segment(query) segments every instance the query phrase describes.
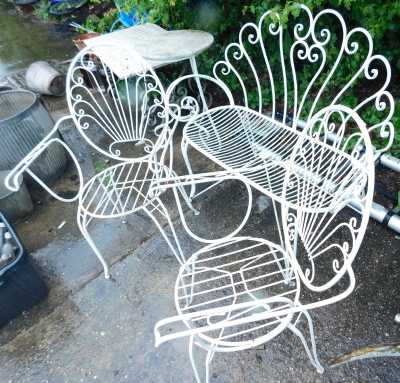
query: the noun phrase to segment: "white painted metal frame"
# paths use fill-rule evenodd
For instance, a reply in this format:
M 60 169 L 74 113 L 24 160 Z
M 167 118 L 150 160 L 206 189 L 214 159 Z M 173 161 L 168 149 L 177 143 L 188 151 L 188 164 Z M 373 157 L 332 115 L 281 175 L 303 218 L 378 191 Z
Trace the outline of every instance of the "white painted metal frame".
M 8 175 L 5 181 L 5 184 L 8 189 L 15 192 L 19 190 L 20 186 L 18 181 L 21 175 L 26 172 L 40 185 L 55 198 L 63 202 L 74 202 L 79 198 L 79 194 L 83 186 L 83 177 L 80 165 L 74 154 L 67 144 L 59 138 L 55 138 L 54 135 L 58 130 L 59 126 L 72 117 L 67 116 L 59 119 L 51 131 L 37 144 L 35 148 L 20 161 Z M 70 156 L 74 163 L 78 174 L 79 186 L 77 194 L 71 198 L 64 198 L 58 195 L 29 168 L 32 163 L 51 145 L 56 143 L 63 146 Z
M 129 48 L 110 43 L 83 49 L 74 58 L 67 73 L 66 86 L 66 94 L 70 115 L 60 119 L 51 131 L 13 170 L 6 179 L 6 186 L 11 190 L 15 191 L 19 189 L 18 176 L 26 171 L 54 197 L 64 202 L 78 201 L 77 221 L 83 235 L 103 265 L 105 277 L 110 278 L 108 265 L 89 234 L 88 226 L 93 218 L 123 217 L 124 222 L 127 215 L 142 210 L 155 222 L 178 261 L 182 264 L 185 260 L 169 214 L 160 197 L 163 190 L 151 191 L 150 184 L 161 178 L 171 177 L 175 175 L 172 169 L 173 158 L 172 143 L 172 136 L 177 125 L 177 120 L 170 120 L 170 113 L 178 117 L 181 109 L 167 101 L 162 84 L 150 65 L 134 51 Z M 70 199 L 62 198 L 55 193 L 30 170 L 29 166 L 54 142 L 63 145 L 70 155 L 77 168 L 80 186 L 77 195 Z M 72 118 L 81 135 L 96 152 L 112 163 L 85 183 L 77 157 L 63 141 L 52 137 L 62 122 Z M 105 62 L 117 61 L 121 71 L 132 71 L 132 66 L 136 68 L 136 76 L 120 79 L 110 69 Z M 159 220 L 160 216 L 169 225 L 173 239 L 170 239 Z M 179 188 L 189 206 L 197 213 L 186 196 L 184 189 Z
M 321 110 L 327 108 L 333 110 L 346 100 L 348 90 L 362 81 L 365 89 L 373 89 L 375 93 L 367 95 L 351 109 L 364 120 L 369 111 L 373 110 L 382 118 L 367 127 L 373 137 L 382 137 L 388 144 L 375 152 L 385 151 L 392 145 L 395 130 L 390 120 L 394 111 L 394 101 L 387 88 L 391 75 L 390 64 L 384 56 L 373 54 L 373 42 L 369 33 L 363 28 L 355 28 L 349 32 L 342 16 L 334 10 L 324 10 L 313 16 L 310 10 L 303 4 L 301 14 L 304 18 L 290 31 L 283 29 L 281 25 L 272 23 L 269 17 L 270 11 L 266 12 L 257 24 L 247 23 L 241 29 L 238 43 L 232 43 L 226 48 L 224 60 L 217 62 L 214 67 L 214 77 L 202 76 L 203 80 L 209 80 L 220 85 L 228 100 L 227 104 L 206 110 L 194 97 L 186 97 L 182 100 L 181 107 L 188 110 L 191 117 L 185 127 L 182 145 L 182 151 L 190 173 L 194 173 L 188 153 L 189 146 L 194 148 L 227 170 L 255 166 L 261 163 L 260 152 L 264 161 L 284 160 L 289 157 L 299 137 L 298 125 L 300 121 L 308 122 Z M 344 60 L 360 54 L 361 46 L 366 47 L 362 52 L 364 60 L 355 73 L 349 73 L 350 80 L 346 82 Z M 275 182 L 263 179 L 264 185 L 255 177 L 248 182 L 260 190 L 278 194 L 283 182 Z M 335 38 L 324 22 L 327 18 L 336 20 L 339 27 Z M 334 48 L 338 55 L 332 67 L 327 64 L 327 54 Z M 189 80 L 189 75 L 172 83 L 167 94 L 172 94 L 182 81 Z M 265 46 L 277 42 L 278 54 L 270 55 Z M 254 108 L 250 108 L 249 90 L 257 94 L 256 101 L 252 100 Z M 298 74 L 308 77 L 308 84 L 304 90 Z M 283 84 L 283 94 L 276 94 L 277 83 Z M 250 49 L 259 53 L 259 57 L 253 61 Z M 196 198 L 196 189 L 194 184 L 189 197 Z M 240 75 L 244 66 L 248 71 L 245 78 Z M 229 89 L 230 85 L 235 91 L 235 102 Z M 292 41 L 287 43 L 290 34 Z
M 198 93 L 198 99 L 203 106 L 203 110 L 205 110 L 207 97 L 208 100 L 212 98 L 211 93 L 206 91 L 199 80 L 196 56 L 209 48 L 213 42 L 213 36 L 207 32 L 195 30 L 180 30 L 168 31 L 153 23 L 145 23 L 93 38 L 85 41 L 86 45 L 91 47 L 101 44 L 119 44 L 125 47 L 134 49 L 142 57 L 146 60 L 153 69 L 184 60 L 188 60 L 193 74 L 192 80 L 196 85 Z M 137 72 L 134 63 L 129 67 L 121 68 L 119 61 L 112 58 L 105 63 L 121 78 L 129 77 Z M 188 91 L 183 88 L 179 88 L 175 93 L 169 95 L 169 100 L 180 100 Z M 180 115 L 181 121 L 185 121 L 188 117 Z M 194 91 L 194 87 L 190 82 L 189 87 Z M 106 56 L 105 59 L 110 58 Z
M 80 133 L 95 150 L 114 162 L 111 166 L 92 177 L 84 186 L 80 195 L 77 219 L 82 233 L 102 263 L 106 279 L 110 277 L 108 265 L 92 239 L 87 228 L 93 218 L 125 217 L 129 214 L 142 210 L 155 222 L 179 262 L 184 263 L 184 257 L 169 214 L 160 198 L 161 190 L 153 192 L 149 189 L 150 184 L 159 178 L 173 176 L 172 167 L 173 156 L 172 147 L 172 137 L 178 121 L 170 121 L 168 111 L 172 110 L 179 115 L 179 107 L 168 103 L 161 83 L 150 65 L 133 50 L 116 44 L 103 44 L 81 50 L 74 59 L 67 74 L 67 100 L 71 115 Z M 133 65 L 136 69 L 136 76 L 119 78 L 113 73 L 106 63 L 117 60 L 119 69 L 130 71 Z M 167 222 L 171 229 L 173 240 L 169 238 L 156 215 L 161 215 Z
M 195 344 L 207 350 L 205 382 L 210 381 L 210 364 L 215 351 L 226 352 L 250 348 L 265 342 L 289 328 L 301 338 L 311 362 L 321 373 L 323 369 L 317 358 L 311 318 L 307 311 L 339 301 L 349 295 L 356 286 L 352 264 L 364 237 L 371 209 L 374 185 L 374 160 L 377 154 L 371 143 L 370 136 L 387 138 L 386 151 L 392 143 L 395 129 L 390 121 L 394 110 L 394 100 L 386 90 L 391 74 L 389 63 L 383 56 L 373 54 L 372 36 L 360 27 L 348 32 L 343 19 L 335 10 L 324 10 L 314 17 L 306 6 L 301 7 L 308 23 L 294 26 L 290 48 L 284 42 L 284 28 L 266 21 L 270 12 L 266 12 L 258 24 L 248 23 L 240 30 L 239 43 L 230 44 L 225 52 L 225 59 L 214 65 L 214 77 L 200 76 L 219 85 L 227 97 L 227 104 L 204 110 L 193 97 L 185 97 L 180 106 L 189 111 L 190 116 L 184 130 L 182 149 L 189 171 L 188 176 L 159 181 L 159 187 L 192 185 L 190 198 L 196 197 L 197 180 L 214 179 L 218 184 L 228 173 L 273 199 L 280 236 L 280 245 L 266 239 L 238 237 L 236 230 L 231 236 L 213 241 L 190 257 L 180 269 L 175 288 L 175 303 L 179 315 L 158 322 L 155 327 L 156 345 L 183 336 L 190 337 L 189 352 L 197 381 L 202 382 L 193 351 Z M 364 63 L 334 95 L 331 81 L 339 71 L 344 56 L 350 57 L 358 52 L 361 37 L 367 44 Z M 352 108 L 342 105 L 347 90 L 363 75 L 367 83 L 381 82 L 377 91 Z M 193 174 L 188 153 L 189 146 L 194 148 L 226 170 L 218 173 Z M 322 22 L 325 17 L 336 18 L 340 26 L 338 56 L 332 68 L 326 64 L 327 52 L 336 41 Z M 300 66 L 313 65 L 315 70 L 302 94 L 296 71 Z M 280 61 L 273 66 L 263 44 L 278 38 Z M 378 123 L 368 126 L 363 118 L 367 109 L 374 109 L 383 116 Z M 255 65 L 246 48 L 250 45 L 259 46 L 263 60 Z M 302 314 L 307 318 L 311 349 L 302 333 L 298 319 Z M 257 89 L 259 103 L 254 110 L 249 106 L 248 88 Z M 237 93 L 234 98 L 226 84 L 234 78 L 242 96 L 238 104 Z M 239 61 L 250 67 L 250 74 L 245 80 L 240 76 Z M 275 93 L 276 81 L 283 81 L 283 94 L 280 98 Z M 191 78 L 187 76 L 172 83 L 166 94 L 171 94 L 181 81 Z M 188 329 L 169 331 L 175 322 L 183 322 Z M 270 105 L 263 103 L 266 92 L 270 95 Z M 296 129 L 300 120 L 305 121 L 301 129 Z

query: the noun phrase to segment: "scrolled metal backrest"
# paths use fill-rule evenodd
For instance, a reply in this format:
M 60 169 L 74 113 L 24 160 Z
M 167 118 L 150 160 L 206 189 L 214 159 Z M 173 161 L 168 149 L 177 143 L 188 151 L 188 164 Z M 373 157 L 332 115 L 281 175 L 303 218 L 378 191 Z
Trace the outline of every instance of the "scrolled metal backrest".
M 350 292 L 354 287 L 354 277 L 351 265 L 363 240 L 370 214 L 374 187 L 374 163 L 372 146 L 367 129 L 359 116 L 350 109 L 342 106 L 328 108 L 319 112 L 306 126 L 289 162 L 284 184 L 283 198 L 288 202 L 282 204 L 282 217 L 285 236 L 285 245 L 304 284 L 313 291 L 324 291 L 336 284 L 346 275 L 350 277 Z M 351 134 L 346 133 L 351 129 Z
M 389 138 L 378 151 L 385 151 L 390 147 L 393 140 L 394 130 L 390 120 L 394 111 L 394 101 L 387 88 L 391 75 L 390 64 L 385 57 L 373 54 L 373 42 L 370 33 L 362 28 L 355 28 L 349 31 L 343 18 L 338 12 L 330 9 L 323 10 L 314 16 L 306 6 L 302 4 L 299 18 L 289 21 L 285 30 L 280 23 L 273 23 L 268 10 L 257 23 L 248 23 L 243 26 L 239 35 L 239 42 L 230 44 L 225 51 L 225 58 L 214 65 L 214 76 L 228 85 L 233 90 L 240 103 L 261 113 L 269 113 L 274 118 L 296 127 L 300 119 L 308 121 L 320 110 L 331 105 L 344 105 L 350 107 L 359 114 L 367 124 L 369 131 L 376 131 L 376 137 Z M 349 91 L 355 86 L 358 101 Z M 356 61 L 362 62 L 359 66 L 353 67 Z
M 157 75 L 145 60 L 140 57 L 134 50 L 114 44 L 107 43 L 82 50 L 77 54 L 70 66 L 67 76 L 67 99 L 70 112 L 78 129 L 82 135 L 94 149 L 107 156 L 119 160 L 149 160 L 155 163 L 163 159 L 166 151 L 170 148 L 172 129 L 169 125 L 168 105 L 163 87 Z

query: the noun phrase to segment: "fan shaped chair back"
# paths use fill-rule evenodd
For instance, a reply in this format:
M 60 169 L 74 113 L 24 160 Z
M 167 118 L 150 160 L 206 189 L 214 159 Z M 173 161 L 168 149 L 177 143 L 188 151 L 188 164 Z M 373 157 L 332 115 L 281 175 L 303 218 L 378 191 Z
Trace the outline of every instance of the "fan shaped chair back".
M 264 114 L 268 113 L 272 118 L 294 128 L 309 120 L 320 110 L 331 105 L 345 105 L 357 112 L 369 126 L 369 130 L 377 132 L 376 136 L 391 138 L 378 150 L 384 152 L 391 146 L 393 138 L 393 126 L 389 121 L 394 111 L 394 99 L 387 91 L 391 73 L 390 64 L 385 57 L 373 54 L 374 45 L 370 33 L 362 27 L 349 30 L 342 16 L 336 10 L 326 9 L 314 15 L 307 6 L 301 5 L 297 11 L 298 17 L 282 23 L 279 14 L 272 11 L 265 12 L 257 24 L 251 22 L 244 25 L 240 31 L 238 43 L 232 43 L 226 48 L 224 60 L 217 62 L 214 67 L 214 76 L 235 91 L 236 102 Z
M 106 156 L 119 161 L 150 161 L 154 164 L 162 163 L 165 155 L 168 151 L 173 129 L 169 126 L 168 106 L 163 87 L 158 77 L 148 63 L 133 50 L 113 44 L 101 44 L 103 45 L 84 49 L 78 53 L 71 64 L 67 77 L 67 97 L 69 109 L 76 125 L 82 135 L 94 149 Z
M 290 159 L 284 182 L 283 198 L 287 203 L 282 204 L 282 221 L 284 229 L 286 248 L 303 283 L 313 292 L 322 292 L 330 289 L 344 278 L 349 278 L 345 295 L 349 294 L 354 288 L 355 281 L 351 265 L 359 249 L 365 234 L 372 204 L 375 170 L 373 149 L 367 128 L 359 116 L 349 108 L 340 106 L 328 108 L 316 114 L 304 130 Z M 339 294 L 334 300 L 341 299 L 345 296 Z

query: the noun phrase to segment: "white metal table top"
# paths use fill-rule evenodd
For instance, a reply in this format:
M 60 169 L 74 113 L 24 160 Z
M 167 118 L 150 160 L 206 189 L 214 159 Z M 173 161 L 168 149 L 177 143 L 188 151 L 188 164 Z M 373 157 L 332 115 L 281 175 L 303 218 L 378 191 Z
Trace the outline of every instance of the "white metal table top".
M 132 47 L 155 68 L 175 62 L 188 59 L 203 52 L 211 46 L 214 40 L 212 35 L 204 31 L 192 30 L 184 30 L 168 31 L 155 24 L 146 23 L 141 25 L 130 27 L 90 39 L 84 41 L 86 45 L 92 47 L 101 44 L 112 43 Z M 102 48 L 96 48 L 99 52 L 99 58 L 104 58 L 106 62 L 116 75 L 120 77 L 127 77 L 136 73 L 134 66 L 130 73 L 122 72 L 118 66 L 118 60 L 110 60 L 107 62 L 106 56 L 110 56 L 105 52 L 102 52 Z

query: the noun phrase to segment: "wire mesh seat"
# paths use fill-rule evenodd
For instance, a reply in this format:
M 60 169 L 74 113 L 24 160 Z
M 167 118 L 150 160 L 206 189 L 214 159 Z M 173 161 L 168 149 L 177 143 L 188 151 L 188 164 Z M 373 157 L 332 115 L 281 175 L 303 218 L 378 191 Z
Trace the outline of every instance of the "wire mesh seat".
M 235 237 L 216 244 L 211 244 L 194 254 L 181 269 L 177 280 L 175 302 L 180 318 L 189 329 L 179 334 L 160 335 L 160 327 L 171 324 L 178 318 L 171 318 L 158 322 L 155 328 L 156 344 L 185 335 L 190 336 L 190 344 L 189 353 L 197 380 L 201 382 L 194 355 L 194 345 L 197 344 L 208 351 L 206 362 L 206 383 L 210 378 L 210 364 L 215 352 L 232 352 L 252 348 L 264 343 L 278 335 L 286 328 L 291 329 L 302 341 L 313 365 L 320 371 L 324 370 L 318 361 L 313 335 L 310 349 L 303 335 L 295 326 L 296 318 L 293 313 L 280 313 L 286 309 L 293 308 L 299 305 L 299 278 L 290 265 L 285 271 L 290 271 L 290 277 L 284 278 L 282 272 L 284 263 L 290 263 L 290 259 L 284 250 L 270 242 L 259 238 L 245 237 Z M 312 323 L 309 314 L 305 311 L 301 313 L 307 318 L 311 335 L 313 332 Z
M 155 195 L 150 195 L 148 190 L 151 183 L 157 176 L 151 172 L 148 163 L 144 162 L 133 163 L 125 162 L 108 168 L 95 176 L 91 180 L 85 184 L 81 197 L 81 210 L 90 215 L 97 218 L 106 217 L 115 217 L 124 214 L 129 214 L 151 203 L 151 201 L 159 196 L 160 192 Z M 141 177 L 141 169 L 144 174 Z

